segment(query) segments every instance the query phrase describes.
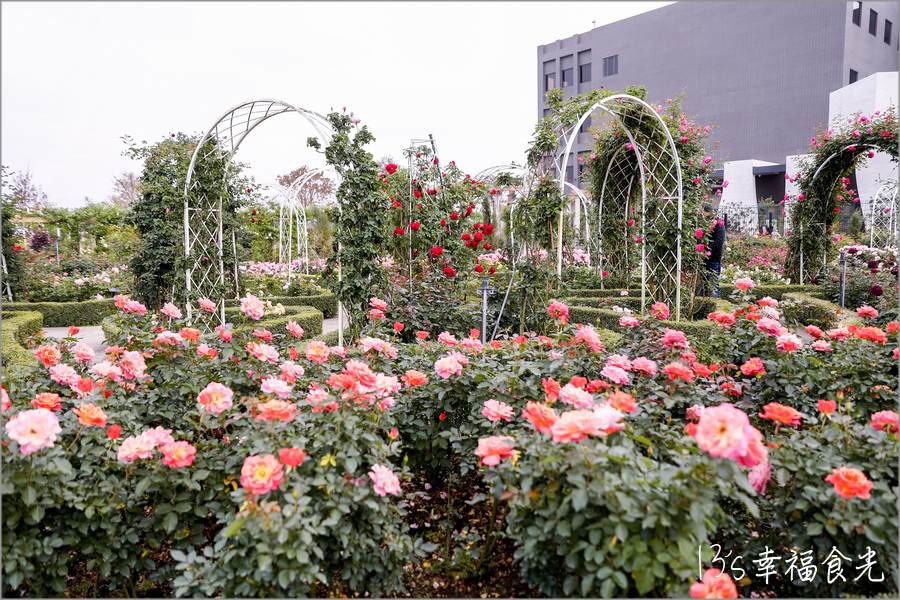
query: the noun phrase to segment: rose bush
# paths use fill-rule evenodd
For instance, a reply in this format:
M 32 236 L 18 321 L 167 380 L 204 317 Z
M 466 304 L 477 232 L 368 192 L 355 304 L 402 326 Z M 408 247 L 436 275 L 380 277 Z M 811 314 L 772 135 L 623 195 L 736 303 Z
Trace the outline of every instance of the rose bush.
M 134 596 L 138 580 L 164 595 L 203 596 L 378 594 L 402 592 L 404 569 L 435 548 L 429 536 L 410 529 L 407 509 L 422 480 L 447 494 L 440 528 L 474 528 L 463 508 L 474 505 L 489 517 L 480 522 L 478 570 L 509 546 L 524 582 L 549 596 L 686 595 L 698 575 L 698 555 L 710 567 L 712 542 L 754 554 L 768 548 L 810 550 L 820 565 L 833 546 L 854 559 L 872 548 L 884 581 L 792 583 L 782 570 L 773 578 L 733 577 L 741 592 L 811 595 L 896 593 L 897 513 L 897 419 L 894 406 L 897 325 L 842 326 L 802 332 L 783 315 L 784 304 L 767 297 L 753 302 L 750 281 L 731 311 L 710 314 L 720 332 L 695 346 L 665 318 L 669 307 L 656 306 L 653 316 L 635 317 L 614 350 L 604 348 L 602 333 L 574 321 L 565 305 L 555 301 L 543 310 L 549 335 L 526 334 L 481 345 L 476 334 L 417 334 L 411 344 L 398 339 L 415 324 L 376 318 L 352 347 L 338 348 L 277 332 L 262 339 L 249 328 L 222 327 L 204 334 L 201 308 L 197 322 L 147 311 L 141 304 L 120 297 L 122 339 L 93 367 L 80 360 L 73 337 L 35 350 L 42 362 L 5 378 L 4 400 L 3 539 L 4 595 L 63 594 L 73 573 L 86 573 L 94 595 L 121 587 Z M 391 304 L 372 297 L 371 311 L 391 312 Z

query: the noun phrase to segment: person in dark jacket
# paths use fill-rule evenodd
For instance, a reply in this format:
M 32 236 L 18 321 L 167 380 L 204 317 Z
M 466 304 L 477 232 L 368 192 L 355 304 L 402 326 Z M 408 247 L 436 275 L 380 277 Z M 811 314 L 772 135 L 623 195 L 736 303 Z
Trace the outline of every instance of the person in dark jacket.
M 707 294 L 716 298 L 720 298 L 720 292 L 719 279 L 721 271 L 721 264 L 723 251 L 725 240 L 725 231 L 724 222 L 720 219 L 716 219 L 708 231 L 709 241 L 707 248 L 708 255 L 706 259 L 705 264 L 707 287 L 706 285 Z M 709 207 L 704 207 L 705 210 L 710 211 Z

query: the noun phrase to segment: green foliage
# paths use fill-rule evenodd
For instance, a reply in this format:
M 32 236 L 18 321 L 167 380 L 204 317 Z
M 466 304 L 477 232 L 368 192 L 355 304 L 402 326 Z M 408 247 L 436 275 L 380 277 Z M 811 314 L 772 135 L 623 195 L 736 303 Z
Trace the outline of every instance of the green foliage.
M 233 332 L 251 332 L 256 329 L 264 328 L 274 333 L 286 333 L 285 327 L 288 322 L 295 322 L 304 329 L 306 337 L 319 335 L 322 331 L 323 316 L 320 311 L 310 306 L 284 306 L 284 315 L 267 315 L 258 321 L 254 321 L 242 327 L 236 327 Z M 226 308 L 226 318 L 234 319 L 239 313 L 239 308 Z
M 4 310 L 18 310 L 35 311 L 43 314 L 43 327 L 59 327 L 99 325 L 104 317 L 111 315 L 115 312 L 115 305 L 112 299 L 104 300 L 90 300 L 79 302 L 24 302 L 4 303 Z
M 39 311 L 16 310 L 8 303 L 4 303 L 2 326 L 2 362 L 5 368 L 11 365 L 22 365 L 27 366 L 36 362 L 33 353 L 24 347 L 27 338 L 38 333 L 42 329 L 44 317 Z
M 282 296 L 260 297 L 262 301 L 267 301 L 273 304 L 280 304 L 286 307 L 291 306 L 310 306 L 315 308 L 322 312 L 325 318 L 331 318 L 337 316 L 337 297 L 327 291 L 326 293 L 300 296 Z M 225 300 L 225 307 L 231 307 L 240 306 L 240 300 Z
M 325 150 L 326 162 L 336 169 L 342 180 L 336 193 L 340 210 L 338 215 L 332 214 L 334 226 L 334 244 L 324 274 L 330 290 L 343 302 L 351 318 L 349 323 L 351 332 L 357 332 L 361 326 L 358 315 L 362 313 L 373 288 L 384 285 L 384 276 L 378 258 L 388 241 L 384 231 L 386 216 L 386 199 L 378 194 L 377 166 L 371 154 L 363 148 L 375 139 L 366 126 L 356 127 L 356 134 L 350 134 L 355 125 L 351 114 L 331 112 L 327 118 L 333 129 L 331 141 Z M 307 142 L 316 149 L 321 148 L 318 140 L 312 138 Z
M 892 156 L 892 161 L 896 163 L 898 159 L 897 137 L 899 133 L 896 108 L 892 107 L 882 112 L 867 117 L 857 112 L 850 122 L 844 121 L 825 131 L 817 131 L 811 142 L 811 149 L 801 162 L 799 172 L 794 176 L 803 198 L 798 195 L 790 204 L 790 212 L 793 229 L 788 238 L 789 250 L 785 267 L 792 281 L 800 281 L 801 254 L 804 262 L 804 277 L 809 280 L 821 277 L 825 268 L 821 257 L 831 254 L 833 244 L 833 226 L 842 201 L 852 202 L 853 191 L 847 189 L 850 173 L 857 167 L 865 163 L 866 158 L 873 149 Z
M 140 237 L 140 246 L 130 264 L 138 297 L 148 308 L 157 309 L 171 299 L 182 305 L 185 300 L 184 269 L 188 260 L 192 263 L 202 257 L 214 261 L 219 251 L 213 246 L 205 247 L 202 235 L 194 249 L 196 256 L 184 257 L 184 218 L 185 200 L 184 191 L 188 170 L 198 139 L 179 133 L 154 144 L 135 145 L 129 138 L 124 139 L 130 147 L 123 153 L 130 158 L 143 161 L 144 167 L 141 176 L 141 197 L 130 208 L 126 216 L 127 223 L 135 227 Z M 225 288 L 220 292 L 224 295 L 227 289 L 235 289 L 236 283 L 233 279 L 235 255 L 230 241 L 232 231 L 241 230 L 236 212 L 246 199 L 247 190 L 252 190 L 252 182 L 240 175 L 242 165 L 233 163 L 228 165 L 226 156 L 214 150 L 216 139 L 208 138 L 209 151 L 200 153 L 194 169 L 191 196 L 188 201 L 196 209 L 194 218 L 201 219 L 205 213 L 217 209 L 221 197 Z

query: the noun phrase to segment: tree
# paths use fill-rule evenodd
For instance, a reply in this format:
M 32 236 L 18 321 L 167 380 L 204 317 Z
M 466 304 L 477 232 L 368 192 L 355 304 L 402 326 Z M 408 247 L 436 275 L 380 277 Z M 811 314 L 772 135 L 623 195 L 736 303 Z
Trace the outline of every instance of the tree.
M 139 299 L 149 307 L 159 309 L 166 301 L 174 299 L 181 304 L 195 298 L 187 298 L 184 280 L 186 261 L 184 254 L 184 191 L 190 160 L 199 139 L 179 133 L 154 144 L 135 145 L 127 136 L 125 141 L 130 147 L 123 153 L 133 159 L 143 160 L 144 166 L 140 179 L 141 196 L 130 208 L 126 216 L 126 222 L 135 227 L 140 237 L 140 245 L 129 266 L 135 276 Z M 222 153 L 214 152 L 195 165 L 194 179 L 199 185 L 191 193 L 208 198 L 223 198 L 223 253 L 226 289 L 220 290 L 224 298 L 228 288 L 237 289 L 233 279 L 235 258 L 231 241 L 232 232 L 240 229 L 236 212 L 246 201 L 253 182 L 240 174 L 243 165 L 232 162 L 226 173 L 226 158 Z M 196 255 L 215 260 L 216 249 L 204 246 L 202 242 L 194 248 Z M 211 137 L 204 143 L 214 145 L 217 141 Z
M 327 204 L 333 197 L 335 189 L 333 181 L 329 179 L 320 172 L 311 176 L 298 190 L 297 196 L 303 206 L 308 207 L 315 205 L 320 206 Z M 297 180 L 306 175 L 311 173 L 316 170 L 304 165 L 286 174 L 277 177 L 277 182 L 284 187 L 288 187 Z
M 0 180 L 3 188 L 2 201 L 2 207 L 0 207 L 0 222 L 2 222 L 2 229 L 0 229 L 0 241 L 2 241 L 2 252 L 7 271 L 1 275 L 4 280 L 1 293 L 6 296 L 6 284 L 16 299 L 24 290 L 24 271 L 19 253 L 23 248 L 16 243 L 16 229 L 12 221 L 18 211 L 15 202 L 7 193 L 6 181 L 7 177 L 7 171 L 6 167 L 0 167 Z
M 15 207 L 25 212 L 34 212 L 43 208 L 47 202 L 47 194 L 38 186 L 34 182 L 29 169 L 23 172 L 17 172 L 12 175 L 11 180 L 8 184 L 9 186 L 8 198 L 12 201 Z
M 114 191 L 109 197 L 110 202 L 115 206 L 121 208 L 126 209 L 133 205 L 141 197 L 140 178 L 135 174 L 131 172 L 124 172 L 113 178 Z

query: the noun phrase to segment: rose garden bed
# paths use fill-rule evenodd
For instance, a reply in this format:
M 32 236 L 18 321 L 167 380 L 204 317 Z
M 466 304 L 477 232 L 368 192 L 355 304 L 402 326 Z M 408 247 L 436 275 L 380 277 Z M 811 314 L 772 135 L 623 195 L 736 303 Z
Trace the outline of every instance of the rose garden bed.
M 5 596 L 157 594 L 184 596 L 282 596 L 426 593 L 423 581 L 434 581 L 434 595 L 468 592 L 581 596 L 623 596 L 750 593 L 813 597 L 897 593 L 897 509 L 896 324 L 863 309 L 861 325 L 806 330 L 816 343 L 804 344 L 786 328 L 802 326 L 782 315 L 776 300 L 752 302 L 748 293 L 729 312 L 719 311 L 707 339 L 693 343 L 658 316 L 635 318 L 612 351 L 590 325 L 575 325 L 566 306 L 554 302 L 548 312 L 557 322 L 548 336 L 521 336 L 485 345 L 449 335 L 402 345 L 383 320 L 372 320 L 354 346 L 344 349 L 302 340 L 295 325 L 270 333 L 250 318 L 247 326 L 202 333 L 203 321 L 147 314 L 123 300 L 114 324 L 131 338 L 89 369 L 89 354 L 70 338 L 35 350 L 41 363 L 4 371 L 3 582 Z M 875 561 L 868 578 L 829 581 L 824 572 L 835 548 L 846 557 L 845 570 Z M 810 557 L 820 576 L 792 582 L 785 564 L 792 555 Z M 780 558 L 775 573 L 764 577 L 751 560 L 767 552 Z M 698 552 L 703 564 L 729 576 L 697 583 Z M 744 563 L 714 561 L 717 547 L 744 556 Z M 262 306 L 247 302 L 244 312 L 260 315 Z

